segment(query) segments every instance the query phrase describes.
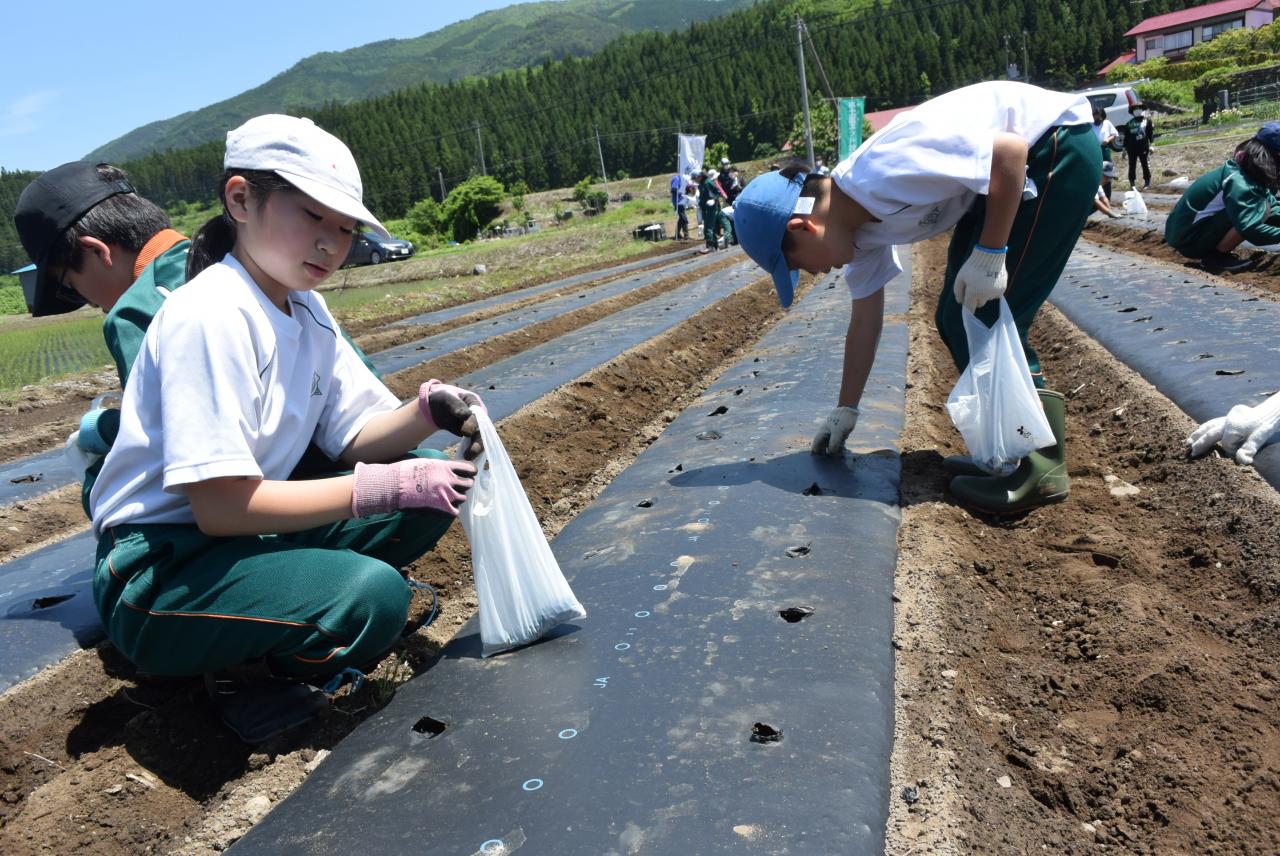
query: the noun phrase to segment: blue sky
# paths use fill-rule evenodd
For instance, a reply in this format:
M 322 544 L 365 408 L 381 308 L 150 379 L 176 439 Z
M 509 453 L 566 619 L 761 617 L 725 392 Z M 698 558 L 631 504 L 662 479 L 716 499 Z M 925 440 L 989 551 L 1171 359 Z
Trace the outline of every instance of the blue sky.
M 448 3 L 431 0 L 381 0 L 375 4 L 333 0 L 198 0 L 174 3 L 132 0 L 69 0 L 65 2 L 18 0 L 5 8 L 5 38 L 0 50 L 0 166 L 11 169 L 43 170 L 77 158 L 136 127 L 216 102 L 263 83 L 308 55 L 321 51 L 338 51 L 379 40 L 417 36 L 492 9 L 512 5 L 514 0 L 471 0 Z M 216 21 L 237 22 L 218 27 Z

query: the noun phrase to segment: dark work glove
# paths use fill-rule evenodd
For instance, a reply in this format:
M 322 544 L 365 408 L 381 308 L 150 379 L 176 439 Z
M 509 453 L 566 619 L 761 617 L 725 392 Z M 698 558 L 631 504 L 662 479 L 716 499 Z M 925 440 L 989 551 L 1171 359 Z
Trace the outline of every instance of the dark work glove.
M 485 407 L 482 401 L 476 393 L 432 379 L 422 385 L 419 392 L 419 409 L 432 430 L 443 429 L 457 436 L 471 439 L 466 455 L 467 460 L 473 459 L 483 452 L 483 444 L 480 437 L 477 420 L 472 412 L 473 407 Z

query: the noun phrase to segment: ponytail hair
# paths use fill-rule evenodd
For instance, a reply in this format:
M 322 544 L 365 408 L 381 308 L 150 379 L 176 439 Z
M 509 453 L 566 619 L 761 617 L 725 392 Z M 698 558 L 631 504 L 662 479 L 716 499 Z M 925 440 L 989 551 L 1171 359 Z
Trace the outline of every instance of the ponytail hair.
M 1241 143 L 1236 149 L 1234 159 L 1245 176 L 1255 183 L 1262 185 L 1272 192 L 1280 190 L 1280 158 L 1254 137 Z
M 257 205 L 261 207 L 270 195 L 276 192 L 296 189 L 289 183 L 274 172 L 246 169 L 230 168 L 225 170 L 219 182 L 218 193 L 223 209 L 222 213 L 208 220 L 195 234 L 188 257 L 186 275 L 189 280 L 208 267 L 219 262 L 234 249 L 237 237 L 236 223 L 230 216 L 226 205 L 225 190 L 228 181 L 235 176 L 242 176 L 252 190 Z

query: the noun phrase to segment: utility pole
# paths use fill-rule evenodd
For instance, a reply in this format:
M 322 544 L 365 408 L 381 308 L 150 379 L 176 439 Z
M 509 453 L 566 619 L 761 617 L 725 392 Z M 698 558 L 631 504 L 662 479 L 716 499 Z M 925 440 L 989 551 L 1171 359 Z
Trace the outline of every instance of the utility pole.
M 803 22 L 799 14 L 796 14 L 796 23 L 797 55 L 806 146 L 808 162 L 812 165 L 814 161 L 814 152 L 805 67 L 803 45 Z
M 487 175 L 487 171 L 485 163 L 484 154 L 483 142 L 481 134 L 481 126 L 478 120 L 473 120 L 473 126 L 476 132 L 478 145 L 479 157 L 482 175 Z
M 609 197 L 609 189 L 602 150 L 598 124 L 594 124 L 595 135 L 602 173 L 602 177 L 605 187 L 606 196 Z
M 438 174 L 441 193 L 441 202 L 443 203 L 447 195 L 445 181 L 443 175 L 442 168 L 438 166 Z
M 1028 32 L 1024 29 L 1022 33 L 1023 70 L 1024 82 L 1031 83 L 1030 72 L 1030 68 L 1028 56 L 1027 41 Z

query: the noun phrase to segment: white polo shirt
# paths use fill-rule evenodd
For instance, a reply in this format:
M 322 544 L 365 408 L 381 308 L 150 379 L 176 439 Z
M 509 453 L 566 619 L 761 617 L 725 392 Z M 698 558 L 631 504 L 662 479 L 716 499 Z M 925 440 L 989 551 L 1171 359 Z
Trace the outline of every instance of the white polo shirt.
M 312 440 L 335 460 L 373 416 L 399 407 L 399 401 L 364 364 L 341 334 L 322 297 L 315 292 L 291 292 L 288 315 L 273 304 L 230 254 L 174 292 L 154 315 L 123 396 L 120 431 L 89 496 L 95 533 L 123 523 L 195 523 L 182 486 L 222 477 L 286 480 Z
M 924 240 L 952 228 L 980 195 L 988 193 L 995 133 L 1004 132 L 1020 135 L 1031 146 L 1051 127 L 1092 123 L 1091 105 L 1083 96 L 1050 91 L 1019 82 L 995 81 L 968 86 L 943 95 L 895 117 L 888 126 L 874 135 L 834 169 L 830 176 L 837 186 L 879 220 L 862 225 L 855 235 L 853 260 L 845 267 L 845 279 L 854 300 L 874 294 L 902 270 L 893 246 Z

